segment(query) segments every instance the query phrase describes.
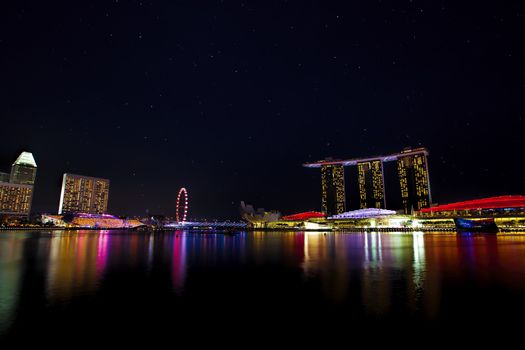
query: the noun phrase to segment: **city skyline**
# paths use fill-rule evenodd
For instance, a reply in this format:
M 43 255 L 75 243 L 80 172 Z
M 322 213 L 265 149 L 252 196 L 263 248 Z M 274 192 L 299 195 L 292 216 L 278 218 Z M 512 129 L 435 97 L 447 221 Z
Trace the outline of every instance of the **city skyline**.
M 390 162 L 395 161 L 398 175 L 398 190 L 401 190 L 401 206 L 388 208 L 409 214 L 431 206 L 441 204 L 432 201 L 430 190 L 429 169 L 427 157 L 429 152 L 425 147 L 414 148 L 406 147 L 402 152 L 383 156 L 371 156 L 341 160 L 330 157 L 310 163 L 304 163 L 302 167 L 313 168 L 321 168 L 321 185 L 319 210 L 329 216 L 344 213 L 347 207 L 364 209 L 369 208 L 386 208 L 384 162 Z M 109 199 L 109 180 L 95 177 L 68 173 L 63 173 L 59 199 L 58 214 L 77 213 L 103 214 L 107 212 Z M 11 174 L 0 172 L 0 182 L 11 182 L 21 186 L 31 187 L 28 203 L 29 208 L 26 214 L 30 214 L 36 172 L 36 164 L 31 152 L 22 151 L 11 168 Z M 77 205 L 66 204 L 70 210 L 62 210 L 65 201 L 67 182 L 68 177 L 80 181 L 85 180 L 106 183 L 102 202 L 95 204 L 89 199 L 82 205 L 80 198 L 85 191 L 81 189 L 76 190 Z M 355 165 L 357 169 L 357 177 L 358 203 L 347 203 L 344 167 Z M 24 166 L 25 162 L 34 167 L 35 171 L 28 174 Z M 159 215 L 176 216 L 169 212 L 150 213 L 146 211 L 146 216 L 153 214 Z M 95 194 L 99 192 L 92 184 L 88 184 L 90 194 Z M 118 215 L 136 216 L 141 214 L 120 213 Z M 38 213 L 54 213 L 53 209 Z M 478 196 L 463 200 L 482 199 Z M 423 193 L 422 197 L 415 193 Z
M 282 0 L 148 1 L 141 0 L 81 1 L 26 1 L 3 1 L 0 16 L 0 344 L 18 348 L 118 344 L 195 344 L 232 345 L 231 330 L 256 344 L 262 339 L 275 344 L 312 338 L 290 330 L 290 326 L 312 329 L 327 348 L 347 342 L 349 331 L 375 344 L 377 336 L 390 345 L 399 341 L 412 345 L 486 341 L 513 342 L 521 323 L 509 321 L 525 312 L 525 169 L 520 153 L 525 145 L 525 1 L 383 0 L 325 1 Z M 491 331 L 475 338 L 480 329 Z
M 401 208 L 395 208 L 398 212 L 410 215 L 440 204 L 432 201 L 428 160 L 428 150 L 423 147 L 406 149 L 394 154 L 347 159 L 334 159 L 330 157 L 315 162 L 302 164 L 307 168 L 321 168 L 321 212 L 328 217 L 348 214 L 346 210 L 347 206 L 345 176 L 344 167 L 356 166 L 358 173 L 359 208 L 363 210 L 375 209 L 380 210 L 386 208 L 385 189 L 384 162 L 396 162 L 399 189 L 401 193 Z M 109 198 L 109 179 L 68 173 L 64 173 L 62 183 L 58 210 L 58 214 L 107 214 Z M 36 163 L 31 152 L 23 151 L 12 165 L 11 174 L 0 172 L 1 196 L 2 207 L 14 205 L 8 203 L 16 199 L 16 210 L 3 210 L 3 214 L 17 214 L 29 215 L 36 176 Z M 178 222 L 181 192 L 185 193 L 185 212 L 188 207 L 187 191 L 183 186 L 177 194 L 176 215 Z M 9 193 L 9 186 L 23 187 L 24 193 Z M 18 201 L 23 206 L 23 210 L 19 209 Z M 22 201 L 15 198 L 28 197 Z M 155 215 L 147 211 L 146 216 Z M 187 219 L 185 213 L 182 222 Z M 240 207 L 244 206 L 241 200 Z
M 525 179 L 515 153 L 522 148 L 525 128 L 523 89 L 523 55 L 520 25 L 523 11 L 516 6 L 459 3 L 455 2 L 398 4 L 387 2 L 324 3 L 270 2 L 248 4 L 236 1 L 205 6 L 191 3 L 112 2 L 104 4 L 38 3 L 9 3 L 0 15 L 1 89 L 5 102 L 0 112 L 6 133 L 1 136 L 0 164 L 7 164 L 27 149 L 45 166 L 40 166 L 32 207 L 32 212 L 55 212 L 63 173 L 91 174 L 112 180 L 110 211 L 116 215 L 175 214 L 177 190 L 184 186 L 192 192 L 192 217 L 237 218 L 240 200 L 290 213 L 320 209 L 320 173 L 305 172 L 301 164 L 331 157 L 344 159 L 386 153 L 408 147 L 426 147 L 432 152 L 430 167 L 433 203 L 444 203 L 525 192 Z M 358 169 L 345 170 L 347 210 L 359 208 Z M 386 194 L 386 208 L 402 208 L 402 199 Z M 393 164 L 385 164 L 385 175 L 398 172 Z M 394 194 L 398 190 L 387 179 L 384 187 Z

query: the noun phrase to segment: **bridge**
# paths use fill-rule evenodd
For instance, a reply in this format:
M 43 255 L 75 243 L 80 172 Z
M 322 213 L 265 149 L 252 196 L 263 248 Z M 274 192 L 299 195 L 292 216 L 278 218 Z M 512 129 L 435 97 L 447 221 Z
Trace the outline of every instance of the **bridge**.
M 185 230 L 196 229 L 204 230 L 207 229 L 211 230 L 230 229 L 247 229 L 247 223 L 243 222 L 232 222 L 228 221 L 220 222 L 195 222 L 185 221 L 183 222 L 175 222 L 169 223 L 164 225 L 164 228 L 169 228 Z

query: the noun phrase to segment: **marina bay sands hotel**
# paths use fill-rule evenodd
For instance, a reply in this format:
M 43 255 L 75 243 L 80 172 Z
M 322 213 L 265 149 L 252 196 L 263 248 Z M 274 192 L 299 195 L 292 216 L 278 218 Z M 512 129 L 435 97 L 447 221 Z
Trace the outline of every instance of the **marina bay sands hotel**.
M 385 208 L 385 194 L 383 162 L 396 161 L 404 213 L 407 214 L 430 206 L 431 196 L 427 158 L 428 152 L 426 148 L 418 148 L 416 149 L 406 149 L 399 153 L 389 155 L 358 159 L 338 160 L 328 159 L 316 162 L 303 164 L 304 167 L 321 169 L 322 200 L 322 211 L 329 216 L 345 212 L 346 205 L 344 175 L 344 166 L 358 166 L 358 177 L 360 204 L 360 208 Z

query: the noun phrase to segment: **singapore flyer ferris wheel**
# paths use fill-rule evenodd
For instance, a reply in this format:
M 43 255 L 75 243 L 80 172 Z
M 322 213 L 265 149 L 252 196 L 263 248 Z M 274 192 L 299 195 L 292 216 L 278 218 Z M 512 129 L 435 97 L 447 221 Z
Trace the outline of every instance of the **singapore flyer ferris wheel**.
M 187 218 L 189 203 L 187 190 L 183 187 L 181 187 L 178 193 L 176 205 L 176 221 L 179 222 L 185 222 Z

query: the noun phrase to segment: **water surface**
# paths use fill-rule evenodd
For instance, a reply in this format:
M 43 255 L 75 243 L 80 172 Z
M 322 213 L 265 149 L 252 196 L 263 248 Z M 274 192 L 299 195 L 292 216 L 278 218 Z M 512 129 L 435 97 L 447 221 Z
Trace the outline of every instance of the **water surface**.
M 501 330 L 519 324 L 511 320 L 525 314 L 525 234 L 459 235 L 448 233 L 364 233 L 244 232 L 233 235 L 192 233 L 188 232 L 144 233 L 125 231 L 1 231 L 0 239 L 0 340 L 25 341 L 30 336 L 43 342 L 55 342 L 57 335 L 74 339 L 102 336 L 119 337 L 122 333 L 158 338 L 186 335 L 185 330 L 218 331 L 271 332 L 298 325 L 322 334 L 341 335 L 340 331 L 408 329 L 419 332 L 466 328 Z

